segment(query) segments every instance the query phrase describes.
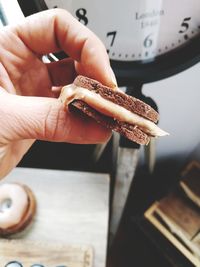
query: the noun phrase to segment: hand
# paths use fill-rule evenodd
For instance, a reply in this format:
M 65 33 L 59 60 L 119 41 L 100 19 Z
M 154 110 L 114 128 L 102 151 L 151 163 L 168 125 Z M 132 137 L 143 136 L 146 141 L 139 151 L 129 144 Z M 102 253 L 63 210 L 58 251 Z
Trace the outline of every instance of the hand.
M 110 131 L 102 127 L 89 118 L 84 120 L 71 113 L 65 111 L 61 103 L 55 96 L 54 88 L 71 83 L 77 74 L 82 74 L 98 80 L 106 85 L 114 87 L 116 83 L 105 48 L 99 39 L 90 31 L 73 18 L 66 10 L 55 9 L 36 14 L 27 18 L 21 23 L 13 27 L 7 26 L 0 31 L 0 132 L 0 178 L 4 176 L 14 167 L 15 167 L 36 139 L 61 142 L 82 143 L 98 143 L 105 142 L 110 136 Z M 41 59 L 43 55 L 59 51 L 64 50 L 69 56 L 69 58 L 53 63 L 44 63 Z

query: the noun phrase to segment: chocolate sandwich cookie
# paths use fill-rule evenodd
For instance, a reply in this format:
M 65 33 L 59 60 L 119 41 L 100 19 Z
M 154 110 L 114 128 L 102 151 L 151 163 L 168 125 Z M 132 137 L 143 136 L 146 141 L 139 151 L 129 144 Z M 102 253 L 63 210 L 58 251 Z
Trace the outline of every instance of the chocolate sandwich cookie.
M 151 137 L 163 136 L 169 134 L 159 128 L 156 124 L 159 118 L 159 114 L 150 106 L 142 101 L 126 94 L 119 89 L 113 89 L 103 85 L 98 81 L 82 76 L 78 76 L 74 81 L 74 83 L 63 87 L 60 97 L 62 102 L 68 107 L 69 111 L 74 112 L 78 111 L 86 114 L 86 115 L 91 117 L 104 126 L 118 132 L 130 140 L 143 145 L 148 143 Z

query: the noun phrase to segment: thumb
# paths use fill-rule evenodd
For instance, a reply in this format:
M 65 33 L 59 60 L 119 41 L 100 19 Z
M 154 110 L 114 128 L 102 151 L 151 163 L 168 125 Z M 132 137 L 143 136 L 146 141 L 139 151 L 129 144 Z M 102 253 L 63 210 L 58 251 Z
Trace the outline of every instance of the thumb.
M 1 91 L 0 96 L 0 125 L 3 125 L 0 130 L 0 143 L 6 144 L 15 140 L 24 139 L 37 139 L 51 141 L 64 142 L 88 144 L 101 143 L 106 141 L 110 136 L 110 131 L 107 129 L 102 127 L 93 120 L 89 118 L 81 117 L 76 114 L 67 112 L 59 99 L 52 98 L 34 97 L 12 95 Z

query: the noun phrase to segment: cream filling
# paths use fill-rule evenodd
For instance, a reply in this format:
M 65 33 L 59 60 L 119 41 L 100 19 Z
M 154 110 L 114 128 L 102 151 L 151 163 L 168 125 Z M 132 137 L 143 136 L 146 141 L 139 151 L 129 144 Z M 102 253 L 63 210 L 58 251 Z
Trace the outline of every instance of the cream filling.
M 66 105 L 70 104 L 74 100 L 81 100 L 88 104 L 91 107 L 97 111 L 105 115 L 124 122 L 134 125 L 136 125 L 146 133 L 153 136 L 163 136 L 168 135 L 168 133 L 159 128 L 156 124 L 151 121 L 140 116 L 112 102 L 105 99 L 98 94 L 85 88 L 77 86 L 73 84 L 69 84 L 71 85 L 64 86 L 61 93 L 60 98 L 62 102 Z

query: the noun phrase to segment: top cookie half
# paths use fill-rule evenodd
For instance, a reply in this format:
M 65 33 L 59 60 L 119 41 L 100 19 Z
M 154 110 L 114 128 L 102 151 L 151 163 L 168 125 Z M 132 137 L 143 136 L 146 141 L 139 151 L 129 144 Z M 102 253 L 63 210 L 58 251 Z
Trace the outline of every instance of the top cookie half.
M 108 87 L 103 85 L 99 82 L 95 80 L 88 78 L 84 76 L 76 76 L 78 77 L 74 80 L 74 84 L 81 87 L 86 88 L 91 91 L 93 91 L 98 94 L 105 99 L 106 99 L 128 110 L 156 123 L 159 119 L 159 115 L 151 106 L 136 98 L 126 94 L 119 90 L 114 90 Z

